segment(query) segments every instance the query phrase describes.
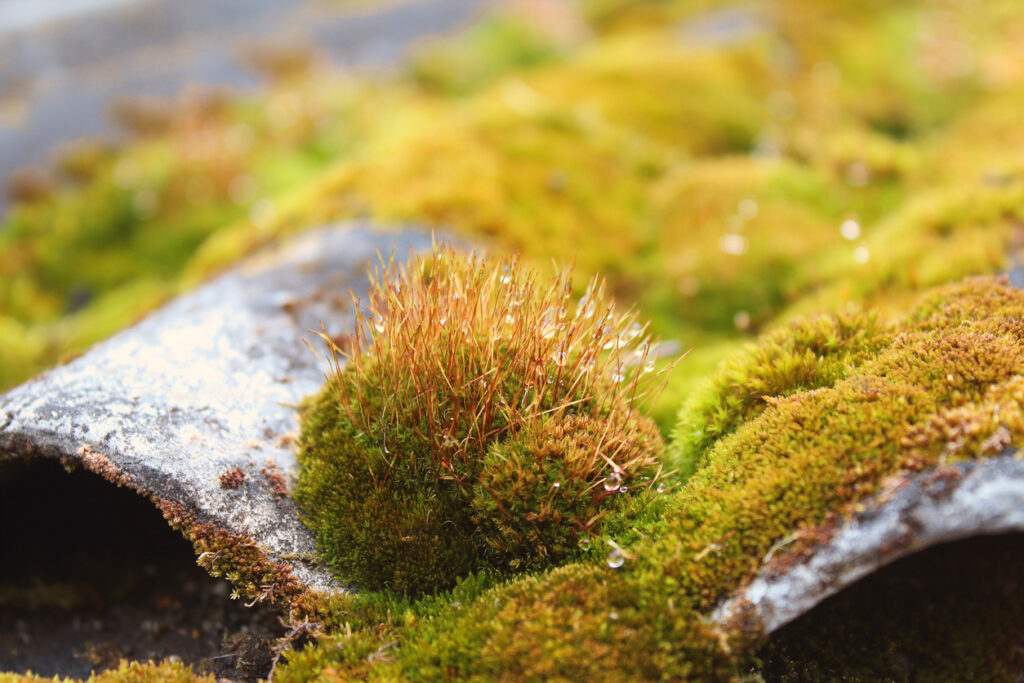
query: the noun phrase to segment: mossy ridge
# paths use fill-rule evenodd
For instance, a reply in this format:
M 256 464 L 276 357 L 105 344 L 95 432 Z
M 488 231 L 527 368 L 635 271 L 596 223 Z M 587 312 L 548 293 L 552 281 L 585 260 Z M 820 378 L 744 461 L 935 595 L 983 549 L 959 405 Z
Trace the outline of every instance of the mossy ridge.
M 662 440 L 653 424 L 636 411 L 655 394 L 660 373 L 650 357 L 652 343 L 632 311 L 621 313 L 604 295 L 604 284 L 594 279 L 580 303 L 572 307 L 570 270 L 543 284 L 516 260 L 489 259 L 443 247 L 428 255 L 414 257 L 408 267 L 387 265 L 372 278 L 368 319 L 360 313 L 346 351 L 325 336 L 333 363 L 327 384 L 304 410 L 295 497 L 334 570 L 343 578 L 368 588 L 389 588 L 405 594 L 421 594 L 451 587 L 457 578 L 486 567 L 519 571 L 549 566 L 576 552 L 576 542 L 597 532 L 603 517 L 633 488 L 642 490 L 658 476 Z M 338 354 L 349 357 L 343 370 Z
M 704 465 L 666 502 L 664 514 L 643 531 L 644 538 L 624 550 L 632 558 L 618 571 L 585 564 L 573 564 L 492 589 L 468 606 L 450 607 L 405 629 L 399 644 L 389 649 L 393 662 L 376 662 L 369 675 L 379 679 L 506 676 L 623 679 L 634 677 L 724 678 L 757 665 L 749 657 L 757 634 L 719 633 L 700 617 L 755 572 L 772 545 L 798 528 L 819 524 L 829 512 L 872 494 L 885 477 L 904 468 L 918 469 L 951 458 L 985 456 L 963 450 L 951 454 L 944 439 L 915 439 L 912 435 L 935 432 L 935 416 L 998 396 L 1002 404 L 1015 402 L 1024 368 L 1024 344 L 1019 321 L 1024 315 L 1024 294 L 995 279 L 979 279 L 942 287 L 890 331 L 890 343 L 830 385 L 780 398 L 713 445 Z M 330 649 L 304 655 L 307 671 L 329 664 L 334 656 Z M 1019 420 L 1010 418 L 1003 446 L 1024 443 Z
M 852 371 L 866 359 L 889 344 L 892 336 L 877 320 L 876 316 L 855 309 L 847 313 L 829 314 L 795 321 L 766 335 L 740 352 L 727 357 L 715 372 L 708 377 L 685 402 L 681 408 L 669 451 L 669 460 L 680 470 L 683 480 L 705 464 L 711 445 L 767 409 L 770 402 L 798 393 L 832 385 Z

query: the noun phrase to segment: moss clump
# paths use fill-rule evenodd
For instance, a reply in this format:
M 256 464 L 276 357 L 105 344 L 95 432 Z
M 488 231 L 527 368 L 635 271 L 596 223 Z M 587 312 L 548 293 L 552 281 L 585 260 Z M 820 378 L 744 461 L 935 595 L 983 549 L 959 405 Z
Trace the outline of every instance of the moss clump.
M 445 248 L 430 256 L 414 258 L 407 269 L 392 266 L 377 273 L 370 297 L 371 320 L 360 319 L 344 368 L 332 344 L 333 369 L 326 385 L 304 411 L 295 497 L 338 575 L 362 585 L 414 594 L 450 587 L 458 577 L 488 566 L 511 569 L 544 567 L 574 553 L 577 539 L 595 533 L 605 512 L 623 499 L 628 487 L 644 488 L 657 474 L 661 440 L 651 422 L 635 413 L 659 375 L 649 357 L 650 343 L 632 314 L 617 313 L 595 280 L 577 307 L 571 303 L 570 273 L 562 273 L 544 287 L 517 261 L 494 261 Z

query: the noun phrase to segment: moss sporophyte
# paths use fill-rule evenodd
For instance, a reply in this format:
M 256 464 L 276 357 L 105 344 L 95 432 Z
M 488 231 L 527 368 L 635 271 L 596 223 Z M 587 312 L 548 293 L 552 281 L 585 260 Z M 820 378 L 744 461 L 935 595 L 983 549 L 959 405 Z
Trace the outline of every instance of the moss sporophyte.
M 571 558 L 629 498 L 659 484 L 663 442 L 653 422 L 639 413 L 640 406 L 652 400 L 667 368 L 656 369 L 651 339 L 632 311 L 621 312 L 605 295 L 603 282 L 595 278 L 577 304 L 572 297 L 571 271 L 564 271 L 545 283 L 516 259 L 494 259 L 441 247 L 402 266 L 385 262 L 373 273 L 367 314 L 358 301 L 355 329 L 343 350 L 325 333 L 330 368 L 324 388 L 305 405 L 299 448 L 299 475 L 294 494 L 328 561 L 340 578 L 371 589 L 388 588 L 411 596 L 451 588 L 459 578 L 480 570 L 518 571 L 542 569 Z

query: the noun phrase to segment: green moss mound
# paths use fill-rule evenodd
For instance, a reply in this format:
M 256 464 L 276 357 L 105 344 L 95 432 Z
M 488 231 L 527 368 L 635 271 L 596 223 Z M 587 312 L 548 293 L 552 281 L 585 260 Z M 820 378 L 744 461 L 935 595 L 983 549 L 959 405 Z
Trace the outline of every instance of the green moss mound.
M 428 593 L 451 587 L 458 578 L 487 567 L 510 570 L 546 568 L 577 553 L 579 542 L 597 533 L 606 514 L 656 480 L 663 443 L 653 423 L 635 413 L 659 374 L 649 356 L 651 344 L 632 314 L 618 314 L 595 280 L 584 299 L 573 307 L 569 273 L 562 273 L 544 287 L 517 261 L 491 261 L 443 249 L 428 257 L 415 257 L 408 267 L 380 270 L 371 291 L 372 319 L 363 319 L 345 352 L 330 341 L 334 366 L 327 384 L 304 410 L 295 496 L 332 566 L 342 578 L 370 588 L 388 588 L 406 594 Z M 338 353 L 349 357 L 343 368 Z

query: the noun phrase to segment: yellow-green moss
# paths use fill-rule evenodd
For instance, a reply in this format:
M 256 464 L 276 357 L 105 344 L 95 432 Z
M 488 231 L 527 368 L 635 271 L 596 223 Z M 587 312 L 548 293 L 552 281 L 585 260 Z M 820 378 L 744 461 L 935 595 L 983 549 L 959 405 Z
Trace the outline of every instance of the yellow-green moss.
M 721 633 L 703 619 L 715 603 L 756 572 L 773 544 L 802 526 L 822 523 L 826 515 L 873 493 L 883 478 L 903 468 L 917 468 L 952 457 L 983 457 L 991 450 L 950 452 L 946 441 L 914 437 L 936 433 L 936 416 L 949 418 L 948 410 L 988 400 L 1013 400 L 1024 369 L 1024 293 L 990 278 L 939 288 L 892 328 L 882 330 L 866 316 L 847 318 L 847 328 L 859 328 L 878 345 L 873 352 L 850 357 L 844 371 L 813 383 L 819 386 L 771 398 L 764 409 L 746 415 L 731 434 L 713 441 L 700 469 L 666 500 L 661 517 L 645 522 L 635 542 L 619 551 L 627 558 L 620 569 L 589 563 L 575 564 L 491 589 L 469 605 L 450 605 L 428 618 L 419 618 L 396 633 L 386 659 L 376 660 L 368 673 L 377 678 L 489 677 L 498 675 L 626 680 L 639 677 L 723 678 L 753 667 L 751 634 Z M 329 648 L 303 659 L 308 672 L 316 669 L 311 665 L 344 667 Z M 1003 445 L 1021 445 L 1024 437 L 1016 420 L 998 426 L 1007 432 Z M 816 340 L 829 335 L 806 326 L 802 334 Z M 721 382 L 723 405 L 730 405 L 727 382 Z M 766 354 L 779 343 L 766 338 Z M 818 322 L 826 330 L 837 321 Z
M 350 349 L 330 348 L 334 363 L 326 385 L 304 410 L 295 496 L 326 557 L 341 578 L 371 589 L 389 588 L 404 594 L 430 593 L 451 587 L 458 578 L 485 568 L 516 571 L 548 567 L 578 553 L 578 544 L 597 533 L 604 517 L 629 495 L 653 485 L 664 443 L 651 420 L 636 414 L 659 374 L 650 355 L 651 343 L 633 314 L 617 313 L 596 279 L 578 305 L 571 301 L 571 273 L 566 271 L 544 285 L 516 260 L 486 259 L 445 248 L 413 259 L 407 267 L 383 268 L 375 277 L 368 299 L 373 320 L 359 318 Z M 343 369 L 337 362 L 341 352 L 349 358 Z
M 122 660 L 117 668 L 108 670 L 98 674 L 93 674 L 85 681 L 92 683 L 212 683 L 216 680 L 213 676 L 201 676 L 193 673 L 191 667 L 187 667 L 179 663 L 167 662 L 154 663 L 130 662 Z M 0 683 L 40 683 L 51 680 L 55 683 L 71 683 L 72 679 L 64 677 L 45 678 L 31 674 L 13 674 L 0 672 Z

